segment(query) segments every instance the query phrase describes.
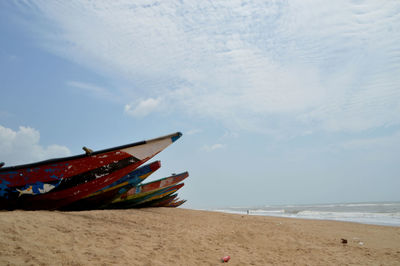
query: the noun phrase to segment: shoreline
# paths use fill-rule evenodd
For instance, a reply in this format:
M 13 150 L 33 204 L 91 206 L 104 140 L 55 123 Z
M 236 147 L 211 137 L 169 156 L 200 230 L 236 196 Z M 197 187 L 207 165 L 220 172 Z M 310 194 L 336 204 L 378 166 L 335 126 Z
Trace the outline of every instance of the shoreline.
M 369 265 L 400 265 L 400 227 L 363 224 L 348 222 L 323 220 L 295 219 L 280 217 L 232 214 L 212 211 L 177 208 L 150 208 L 146 209 L 69 212 L 31 211 L 22 211 L 0 212 L 0 265 L 27 265 L 31 264 L 56 265 L 184 265 L 218 265 L 222 256 L 231 255 L 230 265 L 335 265 L 346 264 Z M 346 239 L 348 243 L 342 244 L 341 239 Z
M 400 227 L 400 202 L 352 202 L 348 203 L 338 203 L 316 204 L 305 204 L 273 205 L 268 205 L 261 207 L 224 207 L 214 208 L 209 210 L 229 213 L 240 214 L 242 215 L 250 213 L 251 215 L 275 217 L 298 218 L 302 219 L 338 221 L 354 222 L 364 224 L 371 224 L 387 226 L 395 226 Z
M 236 215 L 247 215 L 251 216 L 270 217 L 279 218 L 290 219 L 294 219 L 318 221 L 329 221 L 344 222 L 360 224 L 367 225 L 388 226 L 389 227 L 399 227 L 400 229 L 400 225 L 387 223 L 364 222 L 360 221 L 356 221 L 337 219 L 321 218 L 317 218 L 299 217 L 291 216 L 275 215 L 271 214 L 267 215 L 263 214 L 254 214 L 250 212 L 249 214 L 245 213 L 232 211 L 218 210 L 197 209 L 193 209 L 193 210 L 206 211 L 222 213 L 226 213 Z

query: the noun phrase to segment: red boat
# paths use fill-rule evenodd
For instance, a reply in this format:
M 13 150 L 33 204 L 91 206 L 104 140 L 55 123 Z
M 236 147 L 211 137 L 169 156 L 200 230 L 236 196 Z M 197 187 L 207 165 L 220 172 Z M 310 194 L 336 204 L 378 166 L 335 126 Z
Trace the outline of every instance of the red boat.
M 179 138 L 182 134 L 178 132 L 166 136 L 112 148 L 95 152 L 88 151 L 86 154 L 44 161 L 30 164 L 0 168 L 0 209 L 56 209 L 78 200 L 97 191 L 102 188 L 111 184 L 131 172 L 139 166 L 160 152 Z M 24 191 L 28 189 L 35 191 L 34 187 L 39 186 L 43 187 L 43 184 L 54 187 L 50 190 L 38 190 L 38 193 L 25 194 Z
M 113 199 L 119 194 L 123 193 L 128 190 L 134 187 L 145 179 L 154 172 L 162 166 L 160 160 L 155 162 L 142 166 L 108 186 L 79 200 L 74 202 L 60 209 L 63 210 L 73 211 L 86 210 L 90 210 L 97 209 L 101 206 L 107 203 Z

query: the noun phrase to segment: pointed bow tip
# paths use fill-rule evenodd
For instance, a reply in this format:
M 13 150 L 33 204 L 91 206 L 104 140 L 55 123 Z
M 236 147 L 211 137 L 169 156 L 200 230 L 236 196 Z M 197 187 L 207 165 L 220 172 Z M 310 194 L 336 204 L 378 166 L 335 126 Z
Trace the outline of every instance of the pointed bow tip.
M 174 142 L 179 139 L 182 135 L 182 133 L 181 132 L 177 132 L 173 137 L 171 137 L 172 142 Z
M 160 168 L 161 166 L 161 161 L 157 160 L 159 161 L 156 161 L 150 164 L 150 167 L 151 171 L 154 171 Z

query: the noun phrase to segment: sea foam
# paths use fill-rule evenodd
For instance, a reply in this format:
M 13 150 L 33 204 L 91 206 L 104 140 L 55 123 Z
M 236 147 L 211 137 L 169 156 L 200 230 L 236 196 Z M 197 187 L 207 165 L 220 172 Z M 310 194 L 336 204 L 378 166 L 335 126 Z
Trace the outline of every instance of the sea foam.
M 245 214 L 265 216 L 287 217 L 296 218 L 309 219 L 330 220 L 356 222 L 360 223 L 393 226 L 400 226 L 400 202 L 369 202 L 367 203 L 348 203 L 304 205 L 268 205 L 261 207 L 239 207 L 229 208 L 213 209 L 215 211 L 239 214 Z

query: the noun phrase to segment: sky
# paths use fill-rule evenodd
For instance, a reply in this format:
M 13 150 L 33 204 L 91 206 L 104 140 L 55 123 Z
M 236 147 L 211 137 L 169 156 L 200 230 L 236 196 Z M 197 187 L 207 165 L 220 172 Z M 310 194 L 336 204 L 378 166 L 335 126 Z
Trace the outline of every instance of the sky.
M 383 201 L 400 201 L 400 4 L 399 0 L 387 1 L 328 1 L 306 0 L 280 1 L 101 1 L 21 1 L 0 1 L 0 161 L 13 165 L 84 153 L 82 145 L 98 150 L 181 131 L 184 136 L 153 159 L 162 161 L 162 168 L 151 176 L 151 180 L 186 171 L 190 174 L 179 194 L 189 208 L 247 207 L 264 205 Z

